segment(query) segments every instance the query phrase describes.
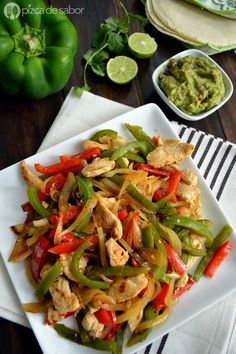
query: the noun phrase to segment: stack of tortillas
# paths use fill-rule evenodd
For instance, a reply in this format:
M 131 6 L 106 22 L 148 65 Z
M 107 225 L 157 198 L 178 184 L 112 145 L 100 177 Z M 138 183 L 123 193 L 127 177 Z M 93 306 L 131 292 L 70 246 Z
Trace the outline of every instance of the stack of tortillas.
M 146 10 L 147 16 L 152 24 L 160 31 L 181 41 L 190 47 L 198 48 L 203 50 L 209 54 L 213 54 L 215 52 L 220 52 L 236 48 L 236 20 L 224 17 L 191 4 L 182 0 L 146 0 Z

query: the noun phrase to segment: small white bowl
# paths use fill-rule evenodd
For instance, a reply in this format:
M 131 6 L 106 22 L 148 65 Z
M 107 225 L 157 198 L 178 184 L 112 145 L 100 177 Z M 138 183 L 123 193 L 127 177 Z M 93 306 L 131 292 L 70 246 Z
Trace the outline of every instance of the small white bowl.
M 184 119 L 191 121 L 195 121 L 203 119 L 217 110 L 227 102 L 231 96 L 233 92 L 233 86 L 232 82 L 229 77 L 221 67 L 211 58 L 206 54 L 199 50 L 195 49 L 190 49 L 181 52 L 173 56 L 157 67 L 153 73 L 152 78 L 153 83 L 156 90 L 159 95 L 174 112 Z M 203 112 L 198 114 L 188 115 L 190 114 L 185 113 L 178 108 L 170 101 L 162 90 L 159 85 L 159 77 L 160 73 L 165 71 L 167 64 L 170 59 L 179 59 L 188 55 L 202 57 L 207 58 L 210 62 L 214 63 L 221 72 L 223 77 L 223 81 L 225 86 L 225 93 L 223 101 L 219 104 L 209 110 Z

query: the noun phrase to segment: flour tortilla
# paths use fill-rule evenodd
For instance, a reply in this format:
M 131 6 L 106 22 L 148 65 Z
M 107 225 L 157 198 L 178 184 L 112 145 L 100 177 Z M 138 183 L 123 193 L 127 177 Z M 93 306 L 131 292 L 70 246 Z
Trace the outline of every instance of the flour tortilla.
M 219 48 L 223 47 L 232 48 L 236 46 L 236 21 L 214 14 L 195 6 L 181 0 L 148 0 L 147 3 L 149 7 L 148 13 L 151 14 L 152 20 L 159 22 L 158 26 L 161 27 L 160 24 L 164 25 L 165 30 L 183 39 L 209 46 Z M 152 9 L 150 9 L 150 2 L 152 5 Z
M 183 37 L 182 37 L 173 31 L 170 30 L 166 28 L 165 24 L 162 22 L 154 12 L 153 6 L 152 4 L 152 0 L 146 0 L 146 13 L 147 17 L 152 25 L 159 31 L 176 39 L 187 44 L 189 44 L 195 47 L 201 46 L 202 44 L 201 42 L 195 41 L 190 40 Z

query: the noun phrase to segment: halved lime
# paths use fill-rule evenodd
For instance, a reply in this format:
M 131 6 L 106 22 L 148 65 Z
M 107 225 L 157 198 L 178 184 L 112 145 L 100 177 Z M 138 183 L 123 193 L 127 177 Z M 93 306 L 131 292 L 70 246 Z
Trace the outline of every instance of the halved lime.
M 118 84 L 125 84 L 129 82 L 134 79 L 137 74 L 138 70 L 138 67 L 136 61 L 126 56 L 115 56 L 117 57 L 111 59 L 108 61 L 106 69 L 107 69 L 107 74 L 110 80 Z
M 136 33 L 131 34 L 128 39 L 128 45 L 132 53 L 135 57 L 143 59 L 144 58 L 149 58 L 156 52 L 157 48 L 157 44 L 154 38 L 150 37 L 150 35 L 146 33 L 138 32 L 134 32 Z

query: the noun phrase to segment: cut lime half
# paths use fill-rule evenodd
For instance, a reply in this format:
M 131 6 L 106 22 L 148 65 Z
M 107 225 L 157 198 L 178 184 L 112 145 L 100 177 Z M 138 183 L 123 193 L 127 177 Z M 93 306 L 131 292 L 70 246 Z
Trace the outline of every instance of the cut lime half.
M 106 69 L 107 69 L 107 74 L 110 80 L 115 83 L 120 84 L 125 84 L 129 82 L 134 79 L 137 74 L 138 70 L 138 67 L 136 61 L 126 56 L 118 56 L 114 58 L 113 58 L 108 61 Z
M 150 37 L 150 35 L 146 33 L 138 32 L 134 32 L 136 33 L 131 34 L 128 39 L 128 45 L 133 55 L 138 58 L 142 59 L 147 58 L 151 58 L 149 57 L 153 56 L 157 49 L 157 44 L 154 38 Z

